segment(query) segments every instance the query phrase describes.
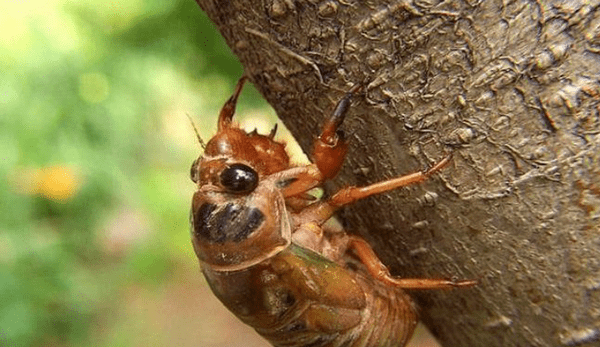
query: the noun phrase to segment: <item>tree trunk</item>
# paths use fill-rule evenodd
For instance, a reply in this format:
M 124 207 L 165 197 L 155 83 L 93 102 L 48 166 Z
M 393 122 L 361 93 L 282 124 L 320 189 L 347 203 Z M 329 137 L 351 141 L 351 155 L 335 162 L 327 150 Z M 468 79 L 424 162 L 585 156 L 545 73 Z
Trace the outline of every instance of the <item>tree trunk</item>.
M 346 185 L 363 185 L 425 168 L 453 151 L 452 164 L 423 184 L 368 199 L 347 208 L 341 216 L 349 229 L 366 237 L 396 276 L 422 278 L 454 277 L 480 280 L 476 288 L 412 293 L 421 307 L 421 317 L 444 346 L 599 346 L 600 338 L 600 1 L 527 0 L 447 1 L 423 0 L 384 1 L 332 0 L 290 0 L 234 1 L 196 0 L 214 22 L 244 66 L 247 74 L 308 153 L 321 125 L 342 95 L 355 83 L 367 81 L 366 95 L 355 99 L 344 126 L 352 145 L 341 173 L 327 188 L 333 189 Z

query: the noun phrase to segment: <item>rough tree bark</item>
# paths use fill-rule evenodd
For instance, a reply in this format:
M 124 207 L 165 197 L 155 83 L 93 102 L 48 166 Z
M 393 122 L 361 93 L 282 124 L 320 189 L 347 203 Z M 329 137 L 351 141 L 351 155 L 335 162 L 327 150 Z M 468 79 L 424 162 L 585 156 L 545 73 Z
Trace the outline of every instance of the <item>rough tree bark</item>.
M 450 166 L 424 184 L 363 201 L 345 210 L 341 217 L 351 228 L 369 240 L 394 274 L 406 277 L 438 277 L 479 278 L 476 288 L 447 291 L 414 292 L 424 321 L 444 346 L 599 346 L 600 338 L 600 1 L 532 0 L 443 1 L 429 0 L 279 0 L 241 1 L 196 0 L 225 37 L 250 78 L 308 152 L 324 118 L 344 92 L 356 82 L 369 81 L 365 98 L 357 97 L 344 126 L 352 144 L 343 172 L 329 188 L 345 185 L 361 185 L 425 168 L 453 150 L 455 156 Z

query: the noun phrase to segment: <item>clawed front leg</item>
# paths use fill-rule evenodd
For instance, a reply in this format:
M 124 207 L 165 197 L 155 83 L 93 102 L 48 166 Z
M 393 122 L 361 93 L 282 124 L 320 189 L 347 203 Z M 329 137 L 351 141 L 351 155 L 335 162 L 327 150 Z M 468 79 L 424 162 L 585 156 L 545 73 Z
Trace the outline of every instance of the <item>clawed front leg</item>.
M 353 95 L 362 89 L 362 85 L 358 84 L 351 89 L 338 103 L 333 113 L 324 125 L 321 135 L 319 136 L 314 145 L 312 159 L 323 176 L 324 180 L 334 178 L 339 171 L 343 163 L 348 148 L 348 144 L 339 128 L 346 116 Z
M 231 126 L 232 119 L 234 115 L 238 98 L 242 90 L 244 85 L 247 80 L 247 76 L 243 75 L 238 81 L 235 88 L 234 92 L 221 109 L 218 120 L 218 130 L 221 131 Z
M 343 134 L 339 129 L 345 118 L 353 96 L 362 89 L 362 85 L 358 84 L 345 94 L 345 95 L 337 104 L 333 112 L 324 125 L 321 133 L 314 143 L 312 158 L 314 164 L 308 165 L 289 183 L 283 191 L 285 197 L 293 196 L 307 191 L 320 185 L 326 180 L 335 177 L 343 164 L 348 147 L 348 142 L 344 139 Z

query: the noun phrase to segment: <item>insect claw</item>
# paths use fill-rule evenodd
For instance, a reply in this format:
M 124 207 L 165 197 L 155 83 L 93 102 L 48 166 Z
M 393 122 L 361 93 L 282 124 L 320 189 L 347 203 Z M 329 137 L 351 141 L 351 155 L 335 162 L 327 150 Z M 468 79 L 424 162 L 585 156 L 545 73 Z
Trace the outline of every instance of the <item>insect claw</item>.
M 338 103 L 329 121 L 336 129 L 339 127 L 345 118 L 348 109 L 350 105 L 351 98 L 357 93 L 362 90 L 363 86 L 362 84 L 357 84 L 353 87 L 352 87 Z
M 336 141 L 336 132 L 340 125 L 341 125 L 345 118 L 351 102 L 351 98 L 357 93 L 363 89 L 363 84 L 359 83 L 352 87 L 337 104 L 332 114 L 326 123 L 323 129 L 321 136 L 321 140 L 325 143 L 333 145 Z
M 453 280 L 453 286 L 456 287 L 468 287 L 472 286 L 477 285 L 478 281 L 476 280 L 461 280 L 459 281 Z
M 478 284 L 479 280 L 460 280 L 458 277 L 454 276 L 448 280 L 448 284 L 453 288 L 466 287 L 470 287 Z
M 273 140 L 276 134 L 278 126 L 278 124 L 276 123 L 273 128 L 270 132 L 268 136 L 271 140 Z
M 445 167 L 449 164 L 453 156 L 453 152 L 450 152 L 450 153 L 437 163 L 436 163 L 430 168 L 426 170 L 423 174 L 426 177 L 428 177 L 444 168 Z
M 222 108 L 219 115 L 218 124 L 218 130 L 220 131 L 230 126 L 235 110 L 238 98 L 240 94 L 247 79 L 247 76 L 243 75 L 238 81 L 233 94 L 227 101 Z

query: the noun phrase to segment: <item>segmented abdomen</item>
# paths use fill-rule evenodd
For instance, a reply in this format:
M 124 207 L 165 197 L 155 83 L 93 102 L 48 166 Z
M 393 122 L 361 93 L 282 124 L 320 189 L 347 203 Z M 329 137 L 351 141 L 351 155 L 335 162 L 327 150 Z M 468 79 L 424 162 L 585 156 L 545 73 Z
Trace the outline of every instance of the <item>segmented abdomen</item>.
M 313 252 L 292 244 L 289 248 L 268 260 L 243 270 L 232 272 L 217 272 L 204 267 L 204 273 L 215 295 L 238 317 L 277 347 L 403 347 L 410 338 L 417 323 L 416 310 L 410 297 L 401 289 L 384 285 L 361 270 L 352 270 L 332 262 Z
M 404 346 L 412 336 L 417 323 L 416 309 L 410 297 L 402 289 L 386 286 L 371 279 L 369 284 L 372 290 L 373 301 L 369 303 L 369 312 L 365 314 L 364 328 L 362 328 L 358 338 L 355 338 L 353 342 L 346 346 L 363 347 L 375 346 L 388 347 Z
M 360 285 L 365 289 L 366 305 L 360 312 L 361 320 L 356 326 L 343 331 L 328 333 L 320 333 L 317 329 L 312 331 L 308 329 L 304 331 L 298 330 L 296 334 L 292 333 L 294 328 L 305 324 L 300 316 L 297 321 L 289 322 L 284 326 L 275 327 L 271 329 L 257 329 L 258 332 L 276 347 L 401 347 L 406 345 L 413 333 L 417 323 L 416 309 L 410 297 L 401 289 L 381 285 L 368 277 L 362 279 L 363 283 Z M 312 302 L 311 305 L 319 305 L 319 302 Z

